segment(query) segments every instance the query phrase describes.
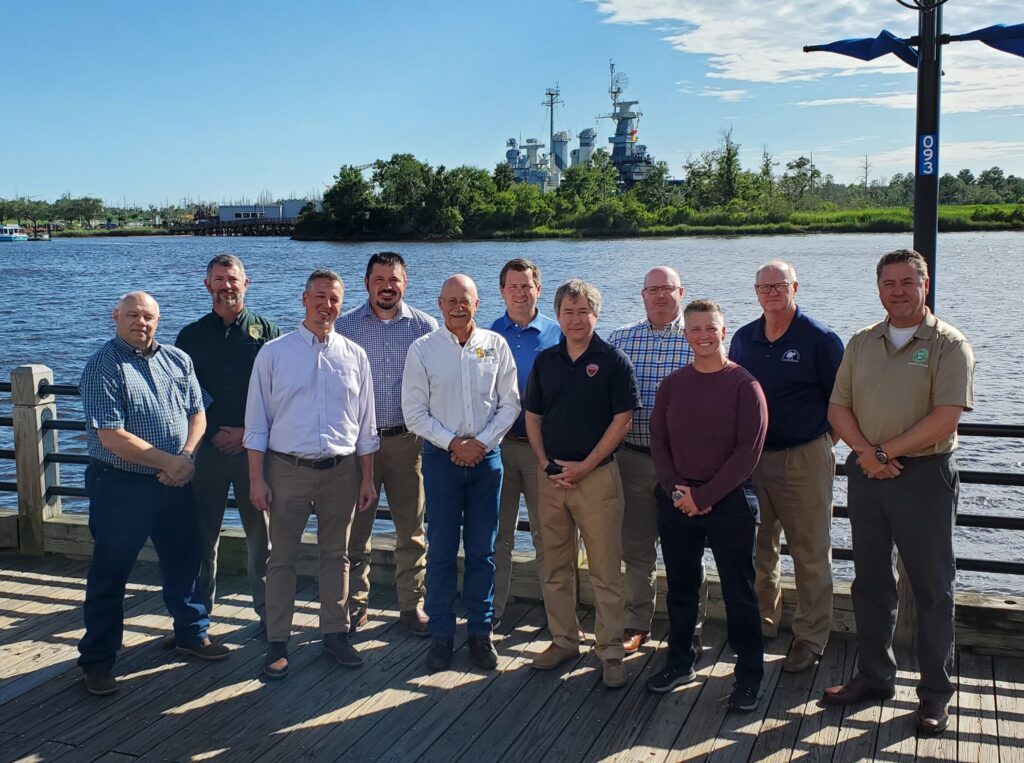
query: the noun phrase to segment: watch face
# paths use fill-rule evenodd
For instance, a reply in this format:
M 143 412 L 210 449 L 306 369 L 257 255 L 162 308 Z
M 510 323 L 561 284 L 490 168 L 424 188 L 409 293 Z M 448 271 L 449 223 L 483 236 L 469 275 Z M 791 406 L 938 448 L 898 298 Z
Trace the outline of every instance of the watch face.
M 889 459 L 887 454 L 881 448 L 877 448 L 875 452 L 876 459 L 881 463 L 884 464 L 888 463 Z

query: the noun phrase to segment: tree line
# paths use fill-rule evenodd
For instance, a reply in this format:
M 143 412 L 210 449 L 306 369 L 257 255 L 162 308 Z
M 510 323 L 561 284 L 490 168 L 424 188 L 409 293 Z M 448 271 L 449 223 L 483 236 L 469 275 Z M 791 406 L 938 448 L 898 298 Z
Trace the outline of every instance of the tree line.
M 217 217 L 217 207 L 216 203 L 183 201 L 179 204 L 141 207 L 137 205 L 120 207 L 106 204 L 100 198 L 88 196 L 75 197 L 70 194 L 64 194 L 53 202 L 22 197 L 8 199 L 0 198 L 0 222 L 13 222 L 34 227 L 41 227 L 49 224 L 61 228 L 67 227 L 87 229 L 102 223 L 124 225 L 130 223 L 147 226 L 167 225 L 171 222 L 189 222 L 207 217 Z
M 758 168 L 745 170 L 739 161 L 740 147 L 729 130 L 722 133 L 718 147 L 687 159 L 682 181 L 670 180 L 667 163 L 657 162 L 649 176 L 627 191 L 620 190 L 617 173 L 607 152 L 598 149 L 590 162 L 567 169 L 557 190 L 545 194 L 535 185 L 515 182 L 511 166 L 500 162 L 492 172 L 472 167 L 434 167 L 405 152 L 374 163 L 368 178 L 359 166 L 343 165 L 323 196 L 321 213 L 309 205 L 302 214 L 295 236 L 302 238 L 362 239 L 387 238 L 476 237 L 530 232 L 610 233 L 706 224 L 753 225 L 783 223 L 802 213 L 874 208 L 908 207 L 913 204 L 914 173 L 871 179 L 866 159 L 863 183 L 841 184 L 817 168 L 812 157 L 801 156 L 782 167 L 765 148 Z M 974 176 L 968 169 L 940 178 L 940 204 L 1019 204 L 1022 209 L 1012 212 L 1024 225 L 1024 178 L 1006 176 L 998 166 Z

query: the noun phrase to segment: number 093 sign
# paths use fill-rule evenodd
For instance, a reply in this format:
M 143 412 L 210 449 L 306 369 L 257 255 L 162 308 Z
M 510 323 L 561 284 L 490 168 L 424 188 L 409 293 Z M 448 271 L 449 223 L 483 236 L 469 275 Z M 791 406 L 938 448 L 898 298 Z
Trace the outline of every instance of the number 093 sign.
M 938 162 L 938 143 L 937 136 L 932 134 L 919 135 L 918 154 L 918 174 L 924 176 L 931 176 L 937 174 Z

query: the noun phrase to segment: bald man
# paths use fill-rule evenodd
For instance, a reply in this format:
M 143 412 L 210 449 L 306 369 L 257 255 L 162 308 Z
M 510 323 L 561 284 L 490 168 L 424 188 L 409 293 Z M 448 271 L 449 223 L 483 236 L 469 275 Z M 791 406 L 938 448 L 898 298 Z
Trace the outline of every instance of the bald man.
M 194 452 L 207 426 L 201 391 L 189 355 L 173 347 L 159 344 L 154 338 L 160 317 L 158 302 L 142 291 L 123 295 L 112 313 L 117 334 L 88 360 L 80 381 L 90 461 L 86 471 L 86 487 L 90 498 L 89 525 L 95 545 L 88 575 L 84 607 L 85 633 L 79 644 L 80 661 L 89 693 L 106 696 L 118 688 L 112 670 L 123 633 L 123 599 L 129 574 L 146 539 L 151 537 L 160 561 L 164 601 L 174 620 L 176 651 L 210 661 L 228 657 L 228 648 L 207 638 L 208 612 L 194 586 L 201 562 L 194 494 L 189 484 L 194 474 Z
M 410 345 L 402 385 L 402 412 L 408 429 L 424 439 L 422 462 L 427 515 L 426 611 L 432 643 L 427 655 L 427 667 L 433 671 L 445 669 L 451 662 L 455 630 L 454 606 L 457 588 L 457 557 L 461 537 L 465 555 L 462 601 L 466 609 L 469 651 L 475 665 L 489 671 L 497 666 L 497 655 L 491 642 L 494 590 L 494 556 L 503 470 L 499 444 L 520 413 L 516 366 L 507 342 L 499 334 L 476 326 L 474 317 L 480 305 L 476 285 L 470 277 L 458 273 L 445 281 L 438 302 L 445 325 Z

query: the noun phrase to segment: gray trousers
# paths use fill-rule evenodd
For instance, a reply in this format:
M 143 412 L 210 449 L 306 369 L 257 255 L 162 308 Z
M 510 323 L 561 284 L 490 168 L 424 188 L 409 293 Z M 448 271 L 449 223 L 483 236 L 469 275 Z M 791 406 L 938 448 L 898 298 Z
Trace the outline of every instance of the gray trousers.
M 874 685 L 892 687 L 896 680 L 897 666 L 892 647 L 898 608 L 894 545 L 898 550 L 914 592 L 917 617 L 917 648 L 920 677 L 917 696 L 948 701 L 954 690 L 950 678 L 954 656 L 954 590 L 955 568 L 952 539 L 959 489 L 957 467 L 952 454 L 899 459 L 904 468 L 900 476 L 889 480 L 866 479 L 852 452 L 847 462 L 849 515 L 852 530 L 855 573 L 852 594 L 857 631 L 859 673 Z
M 196 471 L 192 483 L 196 499 L 200 542 L 202 555 L 197 590 L 208 611 L 212 613 L 216 591 L 217 554 L 229 487 L 233 486 L 239 515 L 245 534 L 247 549 L 247 571 L 252 594 L 253 608 L 262 620 L 265 612 L 265 581 L 269 547 L 268 514 L 254 508 L 249 498 L 248 464 L 246 451 L 233 456 L 222 453 L 209 443 L 203 441 L 196 455 Z

